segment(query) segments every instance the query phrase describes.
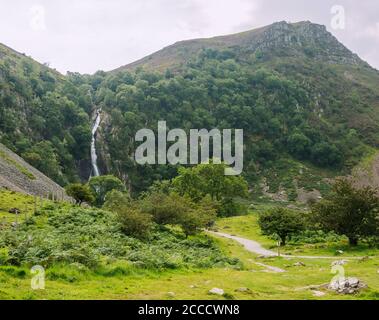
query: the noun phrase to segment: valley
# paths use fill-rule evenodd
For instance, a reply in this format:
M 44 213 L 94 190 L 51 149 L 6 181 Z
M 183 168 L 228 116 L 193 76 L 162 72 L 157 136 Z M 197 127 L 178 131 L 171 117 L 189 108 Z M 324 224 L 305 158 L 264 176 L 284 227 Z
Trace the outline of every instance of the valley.
M 296 23 L 278 22 L 265 27 L 227 36 L 178 42 L 136 62 L 108 72 L 99 71 L 91 75 L 68 72 L 66 76 L 0 43 L 0 299 L 32 299 L 211 300 L 379 300 L 379 200 L 378 196 L 379 148 L 379 72 L 343 45 L 322 25 L 304 21 Z M 188 137 L 201 131 L 236 134 L 228 146 L 212 138 L 213 159 L 209 164 L 191 159 L 191 166 L 183 160 L 188 153 L 177 146 L 188 146 L 188 140 L 197 140 L 191 150 L 196 155 L 208 143 Z M 46 285 L 43 290 L 31 289 L 31 267 L 37 267 L 45 271 Z M 165 152 L 138 152 L 140 144 L 150 137 L 153 148 L 163 141 Z M 234 164 L 239 174 L 226 175 Z M 173 138 L 171 129 L 179 128 L 180 134 Z M 166 148 L 174 160 L 167 163 Z M 142 163 L 136 160 L 136 154 L 148 160 Z M 141 129 L 150 135 L 137 136 Z M 160 132 L 162 122 L 168 131 Z

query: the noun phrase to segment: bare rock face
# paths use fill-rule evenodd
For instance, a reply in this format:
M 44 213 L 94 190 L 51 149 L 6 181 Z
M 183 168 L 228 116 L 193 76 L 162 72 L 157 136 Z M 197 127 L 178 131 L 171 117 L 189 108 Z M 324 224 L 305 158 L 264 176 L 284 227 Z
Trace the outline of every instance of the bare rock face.
M 333 281 L 329 284 L 328 289 L 336 292 L 340 294 L 354 294 L 367 287 L 368 286 L 357 278 L 351 277 L 348 278 L 343 278 L 336 280 Z

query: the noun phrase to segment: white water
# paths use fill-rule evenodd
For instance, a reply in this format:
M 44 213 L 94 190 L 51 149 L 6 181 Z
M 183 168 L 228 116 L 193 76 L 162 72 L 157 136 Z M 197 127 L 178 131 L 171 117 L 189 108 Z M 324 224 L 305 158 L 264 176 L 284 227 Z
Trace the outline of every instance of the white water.
M 95 122 L 92 129 L 92 133 L 91 152 L 91 162 L 93 170 L 92 175 L 93 176 L 95 177 L 100 176 L 100 172 L 97 163 L 96 143 L 96 134 L 100 124 L 101 120 L 101 111 L 97 109 Z

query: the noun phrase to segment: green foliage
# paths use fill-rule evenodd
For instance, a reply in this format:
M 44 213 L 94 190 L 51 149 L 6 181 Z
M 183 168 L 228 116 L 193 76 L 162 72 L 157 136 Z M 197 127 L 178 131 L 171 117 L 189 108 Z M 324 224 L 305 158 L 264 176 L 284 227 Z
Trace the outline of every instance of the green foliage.
M 148 214 L 144 213 L 137 208 L 132 206 L 128 207 L 124 206 L 117 209 L 118 218 L 122 226 L 122 230 L 126 235 L 140 239 L 145 239 L 149 237 L 153 225 L 152 221 L 152 217 Z
M 157 121 L 164 119 L 170 128 L 184 128 L 188 133 L 191 128 L 239 128 L 244 129 L 245 146 L 244 159 L 245 167 L 244 174 L 250 183 L 257 182 L 267 172 L 271 172 L 269 184 L 275 179 L 275 170 L 283 159 L 294 158 L 317 167 L 322 171 L 332 169 L 341 173 L 357 164 L 372 149 L 379 145 L 377 101 L 379 76 L 376 71 L 364 65 L 354 66 L 347 63 L 333 64 L 320 58 L 326 52 L 324 48 L 315 48 L 310 42 L 299 49 L 294 41 L 294 49 L 288 52 L 276 48 L 271 51 L 260 50 L 252 52 L 238 46 L 231 48 L 209 48 L 190 55 L 178 70 L 151 71 L 140 68 L 134 71 L 121 70 L 114 73 L 97 72 L 93 76 L 70 73 L 65 77 L 5 48 L 0 48 L 4 57 L 0 64 L 0 140 L 13 150 L 24 156 L 34 165 L 61 184 L 77 181 L 87 173 L 81 172 L 83 163 L 90 157 L 90 116 L 95 105 L 102 108 L 107 115 L 108 126 L 102 131 L 107 153 L 107 166 L 109 173 L 123 178 L 128 176 L 128 186 L 134 195 L 145 191 L 157 180 L 169 180 L 177 176 L 177 168 L 169 166 L 136 166 L 132 156 L 136 147 L 134 137 L 138 130 L 146 127 L 155 130 Z M 291 186 L 291 200 L 296 198 Z M 105 199 L 98 199 L 100 206 Z M 193 189 L 193 197 L 199 197 Z
M 145 239 L 149 237 L 151 230 L 153 226 L 152 219 L 151 215 L 143 212 L 139 209 L 137 203 L 130 198 L 129 194 L 121 192 L 117 190 L 113 190 L 107 193 L 105 204 L 103 206 L 103 210 L 108 210 L 112 212 L 117 213 L 118 219 L 122 226 L 122 229 L 125 234 L 129 236 L 141 239 Z
M 43 209 L 33 224 L 21 224 L 17 229 L 4 229 L 0 234 L 0 243 L 1 257 L 9 265 L 41 265 L 48 268 L 62 264 L 75 264 L 94 269 L 100 268 L 105 261 L 114 261 L 115 259 L 127 261 L 139 268 L 156 269 L 172 269 L 194 267 L 208 268 L 217 265 L 222 266 L 238 263 L 232 259 L 227 259 L 209 238 L 202 236 L 191 237 L 187 239 L 180 233 L 164 228 L 152 228 L 148 242 L 126 236 L 118 216 L 112 212 L 95 209 L 74 208 L 66 206 L 53 206 Z
M 303 217 L 302 218 L 301 213 L 287 209 L 278 207 L 268 211 L 264 212 L 260 214 L 258 223 L 264 235 L 273 235 L 277 236 L 280 240 L 281 247 L 285 245 L 288 238 L 292 235 L 296 234 L 305 229 L 305 225 Z
M 90 127 L 89 118 L 83 108 L 89 109 L 86 103 L 80 104 L 85 93 L 80 91 L 73 85 L 56 72 L 47 68 L 24 56 L 20 55 L 1 45 L 0 50 L 1 59 L 0 64 L 0 141 L 25 158 L 44 173 L 61 184 L 76 180 L 78 175 L 75 161 L 89 159 L 90 135 Z M 73 137 L 70 146 L 66 140 L 67 136 Z M 47 144 L 53 142 L 53 146 Z
M 356 246 L 359 240 L 375 236 L 379 236 L 379 223 L 378 219 L 379 207 L 379 199 L 376 190 L 369 187 L 361 188 L 354 187 L 353 181 L 346 179 L 338 179 L 335 183 L 331 194 L 325 199 L 312 206 L 312 220 L 322 229 L 328 231 L 332 231 L 340 235 L 343 235 L 349 238 L 350 245 Z
M 110 175 L 105 175 L 107 176 L 92 177 L 89 182 L 89 186 L 94 194 L 95 194 L 96 199 L 95 203 L 97 206 L 101 206 L 104 204 L 106 197 L 107 193 L 112 191 L 115 190 L 121 191 L 125 191 L 125 185 L 117 177 Z
M 172 192 L 168 194 L 161 192 L 151 192 L 141 199 L 139 204 L 140 210 L 151 215 L 156 223 L 162 225 L 166 225 L 168 224 L 181 226 L 186 236 L 198 233 L 203 229 L 211 225 L 216 220 L 216 211 L 214 203 L 210 197 L 206 197 L 197 202 L 194 201 L 187 196 L 180 196 L 179 194 Z
M 209 195 L 212 200 L 219 204 L 219 213 L 224 216 L 237 215 L 240 211 L 237 204 L 235 204 L 234 198 L 239 197 L 247 197 L 248 193 L 248 185 L 242 176 L 229 176 L 225 175 L 225 171 L 226 165 L 222 165 L 210 163 L 211 164 L 203 164 L 190 168 L 179 168 L 179 174 L 173 181 L 174 188 L 182 195 L 186 195 L 195 201 L 198 201 Z
M 70 184 L 65 188 L 68 196 L 72 197 L 76 202 L 79 206 L 84 202 L 91 204 L 95 201 L 95 198 L 91 190 L 88 186 L 89 185 L 75 184 Z

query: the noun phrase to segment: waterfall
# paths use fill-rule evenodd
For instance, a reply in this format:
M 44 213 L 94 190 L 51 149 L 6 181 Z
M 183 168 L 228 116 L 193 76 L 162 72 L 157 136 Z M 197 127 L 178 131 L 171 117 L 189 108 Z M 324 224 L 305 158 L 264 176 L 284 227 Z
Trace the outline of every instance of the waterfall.
M 96 113 L 96 118 L 92 129 L 92 133 L 91 152 L 91 156 L 92 172 L 92 176 L 96 177 L 101 175 L 97 164 L 96 141 L 96 136 L 101 120 L 101 110 L 97 110 Z

